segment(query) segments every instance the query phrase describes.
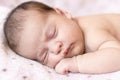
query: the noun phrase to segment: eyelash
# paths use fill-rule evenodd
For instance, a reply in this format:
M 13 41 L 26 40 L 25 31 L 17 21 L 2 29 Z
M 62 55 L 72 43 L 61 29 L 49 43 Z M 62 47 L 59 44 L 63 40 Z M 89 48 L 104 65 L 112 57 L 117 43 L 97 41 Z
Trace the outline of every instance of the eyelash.
M 46 51 L 45 56 L 43 61 L 43 65 L 45 62 L 48 58 L 48 51 Z
M 43 61 L 43 65 L 44 64 L 48 56 L 48 51 L 45 51 L 44 55 L 45 54 Z
M 41 59 L 39 59 L 39 60 L 43 65 L 45 60 L 47 53 L 48 55 L 48 50 L 46 48 L 42 48 L 44 49 L 41 49 L 40 55 L 41 53 L 40 57 L 41 55 Z

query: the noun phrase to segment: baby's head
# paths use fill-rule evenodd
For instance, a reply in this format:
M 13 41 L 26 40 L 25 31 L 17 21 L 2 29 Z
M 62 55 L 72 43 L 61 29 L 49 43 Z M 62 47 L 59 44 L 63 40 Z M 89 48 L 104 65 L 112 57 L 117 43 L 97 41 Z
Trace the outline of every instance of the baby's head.
M 33 59 L 38 61 L 50 67 L 55 67 L 55 66 L 58 62 L 64 58 L 72 57 L 82 53 L 84 46 L 84 42 L 81 29 L 80 28 L 76 21 L 73 19 L 71 17 L 68 13 L 61 11 L 62 10 L 52 8 L 44 4 L 37 2 L 29 1 L 31 2 L 26 2 L 21 4 L 14 9 L 13 9 L 11 13 L 9 14 L 4 26 L 4 30 L 5 34 L 8 44 L 12 50 L 20 55 L 30 59 Z

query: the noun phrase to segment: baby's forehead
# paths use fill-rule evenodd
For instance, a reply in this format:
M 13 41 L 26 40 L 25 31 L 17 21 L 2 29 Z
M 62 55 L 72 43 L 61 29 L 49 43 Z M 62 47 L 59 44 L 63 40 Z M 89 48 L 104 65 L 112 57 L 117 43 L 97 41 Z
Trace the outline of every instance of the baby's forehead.
M 29 10 L 25 12 L 25 13 L 27 17 L 34 16 L 43 16 L 42 13 L 36 10 Z
M 33 25 L 31 26 L 45 27 L 49 24 L 53 24 L 51 23 L 55 20 L 54 19 L 53 17 L 55 16 L 51 16 L 55 14 L 52 13 L 52 15 L 46 14 L 42 14 L 41 12 L 33 10 L 29 10 L 31 11 L 27 11 L 26 15 L 27 13 L 27 15 L 25 23 L 25 25 L 29 26 Z
M 25 54 L 25 52 L 28 53 L 32 53 L 30 54 L 35 53 L 36 50 L 34 49 L 37 49 L 37 45 L 39 41 L 39 39 L 42 35 L 45 25 L 45 21 L 42 19 L 41 18 L 41 17 L 38 13 L 30 12 L 28 13 L 26 14 L 28 14 L 24 23 L 24 30 L 22 31 L 21 44 L 20 43 L 21 51 L 23 51 Z M 29 49 L 29 51 L 25 51 L 28 50 Z M 28 55 L 27 53 L 26 55 Z
M 46 22 L 47 19 L 43 17 L 44 16 L 39 13 L 35 11 L 28 11 L 26 17 L 26 21 L 25 19 L 24 25 L 26 29 L 31 30 L 36 29 L 36 31 L 39 29 L 43 30 L 42 29 L 44 28 L 47 23 L 46 24 L 47 20 Z M 33 32 L 32 31 L 32 33 L 33 33 Z
M 48 20 L 47 19 L 47 14 L 45 15 L 41 12 L 34 10 L 30 10 L 26 12 L 26 20 L 29 20 L 27 21 L 31 20 L 35 20 L 35 21 L 39 20 L 40 22 Z

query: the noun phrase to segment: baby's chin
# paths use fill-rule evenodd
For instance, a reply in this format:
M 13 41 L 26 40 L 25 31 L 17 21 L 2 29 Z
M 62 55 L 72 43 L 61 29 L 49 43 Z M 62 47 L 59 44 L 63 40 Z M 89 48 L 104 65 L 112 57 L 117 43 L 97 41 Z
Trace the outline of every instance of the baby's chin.
M 71 58 L 75 56 L 80 55 L 84 53 L 84 47 L 82 46 L 80 47 L 78 46 L 74 48 L 71 52 L 72 53 L 68 53 L 68 56 L 67 54 L 65 58 Z
M 47 66 L 54 69 L 56 66 L 62 59 L 57 62 L 52 64 L 46 64 L 46 66 Z M 64 58 L 63 57 L 63 59 L 64 59 Z
M 75 52 L 77 53 L 72 53 L 74 54 L 70 53 L 70 54 L 65 56 L 65 58 L 72 58 L 72 57 L 82 54 L 79 52 Z
M 57 64 L 53 65 L 45 65 L 47 66 L 54 69 Z

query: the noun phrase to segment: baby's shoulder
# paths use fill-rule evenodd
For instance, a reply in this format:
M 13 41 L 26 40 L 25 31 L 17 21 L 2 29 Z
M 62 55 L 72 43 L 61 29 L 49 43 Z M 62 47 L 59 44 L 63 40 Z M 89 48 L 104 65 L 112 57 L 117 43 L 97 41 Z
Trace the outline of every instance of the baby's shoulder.
M 98 14 L 96 15 L 81 16 L 77 18 L 77 19 L 79 23 L 79 25 L 84 25 L 80 27 L 86 27 L 84 28 L 92 27 L 90 28 L 94 27 L 98 27 L 96 28 L 104 26 L 102 27 L 104 27 L 108 26 L 112 24 L 119 24 L 120 20 L 120 14 Z
M 86 50 L 89 51 L 94 51 L 98 49 L 101 44 L 107 41 L 109 41 L 116 40 L 116 39 L 110 32 L 105 29 L 91 29 L 91 30 L 83 34 L 86 34 L 84 35 L 85 39 L 85 45 L 86 43 L 85 47 L 86 45 Z
M 77 18 L 78 22 L 80 26 L 84 31 L 88 31 L 94 29 L 102 29 L 100 28 L 104 29 L 108 27 L 105 26 L 109 26 L 108 19 L 103 15 L 92 15 L 88 16 L 81 16 Z
M 79 24 L 83 31 L 85 37 L 86 49 L 88 51 L 94 51 L 99 48 L 100 45 L 106 41 L 118 40 L 117 36 L 115 36 L 119 34 L 116 32 L 120 32 L 116 30 L 120 30 L 118 29 L 118 25 L 119 27 L 120 25 L 118 21 L 120 21 L 120 20 L 116 20 L 118 19 L 117 16 L 120 16 L 120 15 L 117 15 L 109 14 L 107 15 L 100 15 L 84 16 L 79 18 L 78 20 Z
M 112 35 L 115 36 L 116 35 L 120 35 L 120 32 L 119 34 L 118 33 L 120 29 L 120 14 L 105 14 L 101 15 L 97 15 L 87 16 L 79 17 L 78 19 L 79 25 L 85 34 L 86 35 L 87 34 L 92 35 L 92 34 L 96 35 L 100 35 L 105 34 L 103 35 L 107 34 L 108 36 L 108 34 L 112 36 Z

